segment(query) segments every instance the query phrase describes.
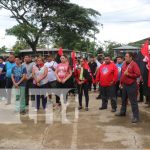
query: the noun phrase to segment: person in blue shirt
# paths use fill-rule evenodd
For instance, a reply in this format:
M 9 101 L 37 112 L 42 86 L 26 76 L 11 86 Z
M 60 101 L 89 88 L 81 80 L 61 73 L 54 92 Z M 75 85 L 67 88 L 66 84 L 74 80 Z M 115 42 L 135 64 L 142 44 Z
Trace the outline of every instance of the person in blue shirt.
M 11 103 L 11 93 L 13 85 L 13 83 L 11 78 L 12 68 L 16 65 L 15 62 L 15 56 L 12 54 L 10 54 L 8 60 L 5 64 L 5 68 L 4 69 L 6 73 L 6 82 L 7 96 L 7 101 L 6 105 L 12 104 Z
M 116 84 L 116 95 L 121 95 L 120 96 L 122 95 L 122 91 L 119 86 L 120 86 L 120 81 L 122 68 L 124 59 L 123 60 L 123 56 L 119 56 L 115 59 L 117 59 L 116 65 L 118 69 L 118 80 Z M 118 94 L 118 93 L 119 93 L 120 94 Z
M 19 110 L 21 114 L 25 114 L 25 106 L 26 108 L 25 99 L 25 87 L 26 81 L 25 83 L 27 71 L 25 67 L 25 65 L 24 67 L 21 63 L 21 59 L 18 57 L 16 57 L 15 61 L 16 63 L 16 67 L 15 65 L 12 69 L 12 74 L 11 76 L 13 84 L 16 90 L 15 89 L 16 95 L 16 109 L 17 113 Z
M 5 84 L 6 86 L 5 78 L 5 74 L 4 70 L 5 64 L 4 66 L 4 61 L 3 57 L 0 57 L 0 96 L 1 98 L 6 97 L 6 93 Z

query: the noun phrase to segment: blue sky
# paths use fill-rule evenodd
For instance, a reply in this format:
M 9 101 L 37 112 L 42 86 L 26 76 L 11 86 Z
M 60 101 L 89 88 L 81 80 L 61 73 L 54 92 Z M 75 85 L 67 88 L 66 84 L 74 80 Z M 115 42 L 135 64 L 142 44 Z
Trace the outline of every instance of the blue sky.
M 76 3 L 84 7 L 88 8 L 92 8 L 100 12 L 103 15 L 99 18 L 98 18 L 100 22 L 104 25 L 102 29 L 100 26 L 100 32 L 97 36 L 97 41 L 102 42 L 108 40 L 114 41 L 122 43 L 126 43 L 136 41 L 145 38 L 150 37 L 150 15 L 149 17 L 150 11 L 150 0 L 71 0 L 71 2 Z M 11 27 L 16 24 L 15 20 L 9 18 L 10 14 L 9 12 L 4 10 L 0 10 L 0 47 L 4 45 L 11 48 L 14 43 L 15 43 L 16 39 L 15 37 L 5 35 L 5 31 L 6 29 Z

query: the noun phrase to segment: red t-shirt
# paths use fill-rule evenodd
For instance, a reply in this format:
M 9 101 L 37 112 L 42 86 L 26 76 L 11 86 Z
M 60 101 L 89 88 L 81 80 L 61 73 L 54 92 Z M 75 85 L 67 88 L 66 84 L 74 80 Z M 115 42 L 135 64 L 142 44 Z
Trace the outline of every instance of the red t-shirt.
M 69 74 L 71 68 L 70 67 L 68 63 L 60 63 L 59 65 L 58 63 L 57 70 L 57 74 L 58 76 L 61 80 L 66 78 Z
M 122 67 L 121 81 L 120 79 L 122 85 L 123 84 L 129 85 L 137 81 L 136 80 L 139 76 L 140 78 L 140 70 L 137 64 L 133 61 L 129 64 L 125 63 L 124 63 Z M 128 71 L 128 75 L 125 75 L 124 73 L 127 69 Z
M 111 81 L 112 82 L 116 83 L 118 79 L 118 70 L 116 66 L 112 61 L 110 64 L 102 64 L 99 69 L 96 77 L 96 82 L 99 82 L 101 86 L 106 87 L 111 85 Z

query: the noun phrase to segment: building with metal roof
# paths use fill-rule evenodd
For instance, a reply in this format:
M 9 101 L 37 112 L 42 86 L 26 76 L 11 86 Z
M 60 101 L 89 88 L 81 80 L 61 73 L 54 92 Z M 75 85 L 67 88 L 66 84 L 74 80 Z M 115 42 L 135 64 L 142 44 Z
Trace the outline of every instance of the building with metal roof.
M 139 50 L 140 52 L 140 47 L 138 47 L 127 45 L 122 45 L 124 46 L 114 48 L 114 55 L 116 58 L 119 54 L 120 55 L 124 56 L 127 52 L 131 52 L 137 54 L 138 54 Z
M 44 57 L 46 57 L 51 54 L 51 55 L 56 56 L 58 51 L 58 49 L 57 48 L 54 48 L 50 49 L 39 49 L 35 50 L 37 51 L 36 55 L 40 55 Z M 32 50 L 33 49 L 23 49 L 25 50 L 20 50 L 19 53 L 20 56 L 22 57 L 28 54 L 28 55 L 35 56 L 35 55 Z M 77 57 L 81 57 L 81 56 L 85 58 L 88 58 L 91 54 L 92 53 L 77 51 L 75 51 L 77 56 Z M 71 56 L 71 54 L 72 50 L 67 49 L 63 49 L 63 53 L 69 57 Z

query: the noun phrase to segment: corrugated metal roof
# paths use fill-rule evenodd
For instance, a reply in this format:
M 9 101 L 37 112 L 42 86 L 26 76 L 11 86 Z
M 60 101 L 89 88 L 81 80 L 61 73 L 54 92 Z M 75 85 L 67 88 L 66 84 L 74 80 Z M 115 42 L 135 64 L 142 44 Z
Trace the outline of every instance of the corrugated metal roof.
M 44 51 L 51 52 L 56 52 L 60 49 L 54 48 L 52 49 L 36 49 L 37 52 L 46 52 Z M 23 49 L 25 50 L 20 50 L 20 53 L 29 52 L 33 52 L 33 50 L 31 49 Z M 63 49 L 64 52 L 72 52 L 72 50 L 67 49 Z M 84 55 L 84 53 L 91 54 L 90 52 L 82 52 Z M 74 52 L 80 53 L 80 51 L 76 51 Z
M 136 47 L 128 45 L 123 45 L 125 46 L 118 47 L 113 49 L 116 50 L 137 50 L 141 48 L 137 47 Z
M 60 49 L 54 49 L 56 48 L 52 49 L 36 49 L 37 52 L 50 51 L 58 51 Z M 20 50 L 20 52 L 32 52 L 34 50 L 30 49 L 23 49 L 25 50 Z M 70 51 L 72 50 L 64 49 L 62 50 L 66 51 Z

